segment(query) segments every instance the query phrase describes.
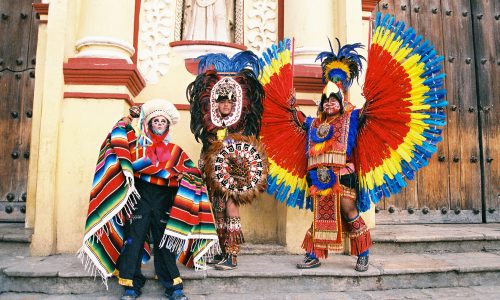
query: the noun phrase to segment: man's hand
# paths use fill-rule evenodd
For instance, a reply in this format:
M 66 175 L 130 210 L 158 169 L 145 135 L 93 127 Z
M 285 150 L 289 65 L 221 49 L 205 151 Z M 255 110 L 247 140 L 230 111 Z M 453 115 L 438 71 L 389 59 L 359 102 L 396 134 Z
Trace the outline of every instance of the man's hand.
M 124 170 L 124 174 L 126 179 L 126 184 L 130 186 L 131 187 L 135 186 L 134 185 L 134 178 L 133 174 L 129 173 L 131 172 L 125 171 Z
M 140 116 L 141 106 L 139 105 L 135 106 L 133 106 L 129 108 L 129 115 L 124 117 L 122 120 L 126 125 L 130 125 L 133 119 L 133 118 L 137 118 Z
M 135 105 L 137 106 L 131 106 L 129 109 L 130 116 L 129 114 L 129 116 L 133 118 L 138 118 L 140 115 L 141 110 L 141 106 L 139 105 Z
M 128 115 L 129 116 L 124 116 L 126 117 L 122 118 L 122 120 L 126 125 L 130 125 L 132 121 L 133 117 L 132 119 L 132 116 Z

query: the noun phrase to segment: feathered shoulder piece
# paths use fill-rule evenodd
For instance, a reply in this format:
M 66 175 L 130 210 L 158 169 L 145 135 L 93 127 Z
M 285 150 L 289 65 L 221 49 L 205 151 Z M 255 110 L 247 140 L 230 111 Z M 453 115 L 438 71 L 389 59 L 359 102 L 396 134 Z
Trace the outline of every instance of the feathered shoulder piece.
M 230 133 L 238 133 L 248 136 L 257 136 L 261 128 L 261 123 L 263 107 L 264 90 L 257 78 L 260 71 L 259 59 L 252 51 L 241 51 L 230 58 L 226 55 L 221 53 L 211 53 L 198 57 L 198 74 L 195 80 L 187 87 L 186 96 L 190 103 L 191 121 L 191 129 L 197 141 L 201 138 L 205 151 L 209 145 L 208 134 L 215 134 L 218 129 L 227 128 Z M 222 116 L 218 109 L 218 101 L 227 98 L 233 102 L 232 109 L 229 115 Z
M 330 39 L 329 42 L 331 51 L 325 51 L 318 54 L 316 60 L 321 60 L 321 62 L 323 73 L 323 82 L 331 81 L 341 86 L 343 90 L 347 90 L 351 86 L 354 79 L 358 79 L 360 74 L 362 71 L 362 60 L 366 59 L 356 51 L 357 49 L 361 49 L 365 47 L 360 43 L 348 44 L 341 46 L 340 41 L 336 38 L 338 46 L 337 53 L 334 52 Z

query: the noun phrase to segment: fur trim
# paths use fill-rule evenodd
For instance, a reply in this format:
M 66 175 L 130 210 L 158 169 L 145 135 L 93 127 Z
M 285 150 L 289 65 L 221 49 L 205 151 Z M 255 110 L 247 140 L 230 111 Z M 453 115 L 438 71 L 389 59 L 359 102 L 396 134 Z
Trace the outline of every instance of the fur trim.
M 205 172 L 207 179 L 206 183 L 209 190 L 223 199 L 231 198 L 236 205 L 251 203 L 256 196 L 265 190 L 267 184 L 268 164 L 268 159 L 263 145 L 255 138 L 236 134 L 228 135 L 224 141 L 214 141 L 205 156 Z M 257 151 L 250 154 L 251 147 Z M 245 149 L 249 149 L 248 153 Z

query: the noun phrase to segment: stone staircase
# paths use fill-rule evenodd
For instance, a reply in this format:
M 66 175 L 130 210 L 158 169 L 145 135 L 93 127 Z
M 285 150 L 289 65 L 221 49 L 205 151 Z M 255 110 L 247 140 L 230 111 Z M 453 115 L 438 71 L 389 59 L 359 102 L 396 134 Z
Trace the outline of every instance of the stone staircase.
M 240 256 L 238 270 L 224 272 L 212 270 L 198 272 L 180 267 L 186 290 L 191 299 L 432 299 L 500 299 L 500 224 L 441 224 L 437 225 L 379 225 L 373 232 L 374 245 L 370 259 L 370 269 L 364 273 L 354 272 L 355 257 L 337 255 L 323 261 L 320 268 L 309 270 L 297 270 L 294 265 L 303 257 L 286 253 L 284 247 L 277 245 L 248 245 L 243 248 L 244 254 Z M 30 231 L 10 225 L 0 224 L 0 299 L 116 299 L 122 292 L 115 279 L 109 280 L 109 291 L 105 288 L 100 279 L 88 276 L 75 255 L 55 255 L 47 257 L 28 257 Z M 140 299 L 158 299 L 162 294 L 162 289 L 157 281 L 149 280 Z M 148 263 L 143 269 L 147 278 L 154 278 L 152 264 Z

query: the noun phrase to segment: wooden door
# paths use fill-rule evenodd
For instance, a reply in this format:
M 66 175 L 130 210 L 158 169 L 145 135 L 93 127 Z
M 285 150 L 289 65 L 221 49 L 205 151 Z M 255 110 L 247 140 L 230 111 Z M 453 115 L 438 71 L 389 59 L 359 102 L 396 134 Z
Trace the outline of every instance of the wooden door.
M 403 21 L 432 42 L 438 52 L 446 58 L 443 65 L 446 76 L 445 87 L 448 93 L 447 124 L 443 133 L 443 141 L 439 144 L 438 151 L 431 159 L 428 166 L 420 171 L 417 178 L 400 194 L 384 200 L 377 207 L 377 223 L 475 223 L 487 221 L 499 220 L 499 185 L 498 162 L 495 158 L 498 154 L 498 145 L 492 141 L 499 138 L 498 121 L 499 82 L 498 77 L 498 58 L 499 22 L 495 18 L 498 14 L 499 7 L 495 7 L 494 1 L 444 0 L 382 0 L 375 11 L 394 14 L 396 18 Z M 477 22 L 479 11 L 489 14 L 489 21 Z M 481 63 L 479 56 L 488 58 L 488 63 Z
M 29 158 L 32 110 L 35 71 L 34 73 L 38 25 L 35 14 L 32 9 L 32 0 L 1 0 L 0 5 L 0 36 L 2 40 L 0 44 L 0 137 L 2 141 L 2 150 L 0 154 L 0 221 L 24 222 Z

